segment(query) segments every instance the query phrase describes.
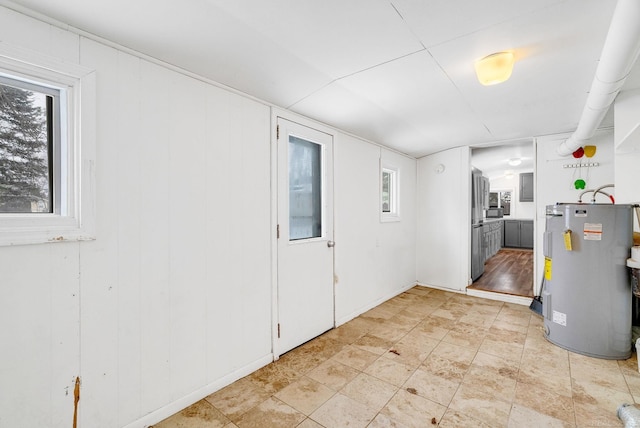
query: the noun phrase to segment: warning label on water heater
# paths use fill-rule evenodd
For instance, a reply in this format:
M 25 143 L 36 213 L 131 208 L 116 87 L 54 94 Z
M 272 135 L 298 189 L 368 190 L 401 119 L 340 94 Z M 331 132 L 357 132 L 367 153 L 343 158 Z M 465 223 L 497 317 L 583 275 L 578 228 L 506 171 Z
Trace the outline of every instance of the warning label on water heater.
M 584 223 L 584 240 L 598 241 L 602 240 L 602 224 L 588 223 Z
M 559 312 L 554 310 L 553 312 L 553 316 L 552 321 L 557 324 L 564 326 L 568 325 L 567 324 L 567 317 L 565 313 Z

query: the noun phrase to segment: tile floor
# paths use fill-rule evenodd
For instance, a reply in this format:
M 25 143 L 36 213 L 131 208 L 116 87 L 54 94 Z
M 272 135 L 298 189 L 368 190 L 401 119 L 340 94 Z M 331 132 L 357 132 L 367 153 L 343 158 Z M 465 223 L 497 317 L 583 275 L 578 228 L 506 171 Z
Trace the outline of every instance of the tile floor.
M 584 427 L 623 426 L 615 414 L 619 404 L 640 401 L 640 375 L 635 354 L 627 361 L 600 360 L 569 352 L 551 344 L 542 337 L 543 319 L 526 307 L 419 287 L 415 287 L 339 327 L 285 354 L 277 361 L 209 396 L 190 407 L 157 424 L 154 428 L 269 427 L 331 428 L 354 427 Z

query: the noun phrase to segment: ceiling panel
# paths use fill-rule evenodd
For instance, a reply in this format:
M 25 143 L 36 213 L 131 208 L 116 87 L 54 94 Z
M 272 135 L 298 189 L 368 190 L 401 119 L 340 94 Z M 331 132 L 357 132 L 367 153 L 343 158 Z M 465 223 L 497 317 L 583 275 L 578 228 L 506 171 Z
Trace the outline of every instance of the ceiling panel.
M 210 2 L 242 21 L 265 37 L 321 72 L 335 79 L 351 74 L 423 49 L 420 43 L 401 18 L 388 0 L 298 0 L 244 1 L 210 0 Z
M 528 14 L 538 10 L 543 10 L 552 5 L 559 3 L 565 0 L 486 0 L 480 1 L 458 0 L 434 0 L 426 1 L 404 0 L 392 0 L 393 4 L 424 45 L 428 48 L 450 40 L 477 32 Z

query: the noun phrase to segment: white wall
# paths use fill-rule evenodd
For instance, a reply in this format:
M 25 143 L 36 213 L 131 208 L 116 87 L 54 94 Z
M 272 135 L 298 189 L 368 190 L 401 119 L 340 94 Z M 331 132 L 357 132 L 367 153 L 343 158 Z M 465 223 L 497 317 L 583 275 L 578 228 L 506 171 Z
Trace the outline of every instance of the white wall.
M 617 202 L 622 203 L 640 203 L 640 133 L 636 127 L 640 124 L 640 90 L 619 93 L 614 105 L 615 141 L 615 178 Z M 635 231 L 640 230 L 636 218 L 635 225 Z
M 586 189 L 593 189 L 606 184 L 614 183 L 614 154 L 613 130 L 605 129 L 597 131 L 588 144 L 596 146 L 596 154 L 590 158 L 583 156 L 580 160 L 571 156 L 561 157 L 556 152 L 557 146 L 572 134 L 560 134 L 536 138 L 536 190 L 535 203 L 536 209 L 535 228 L 536 252 L 534 266 L 535 280 L 533 289 L 536 294 L 539 290 L 542 278 L 543 257 L 542 252 L 543 235 L 546 227 L 545 209 L 547 205 L 552 205 L 557 202 L 576 203 L 582 190 L 575 189 L 574 183 L 576 179 L 581 178 L 586 181 Z M 565 168 L 564 165 L 576 164 L 581 161 L 585 163 L 590 162 L 597 162 L 600 166 L 587 169 Z M 610 203 L 609 199 L 599 194 L 595 200 L 599 203 Z M 592 192 L 583 196 L 582 201 L 588 203 L 592 200 Z M 619 189 L 603 189 L 607 192 L 617 196 Z
M 335 203 L 335 226 L 336 320 L 339 325 L 415 284 L 415 234 L 416 224 L 415 205 L 416 183 L 416 160 L 343 134 L 338 134 L 334 145 Z M 400 221 L 380 222 L 380 165 L 381 159 L 385 164 L 397 167 L 399 172 Z
M 470 147 L 462 147 L 448 150 L 418 159 L 417 216 L 417 279 L 420 284 L 457 291 L 464 291 L 470 278 L 470 185 Z M 444 167 L 444 171 L 438 173 L 440 164 Z
M 80 426 L 103 427 L 141 426 L 158 421 L 238 378 L 271 361 L 272 317 L 273 197 L 271 191 L 271 107 L 126 52 L 21 15 L 0 6 L 0 40 L 97 70 L 96 241 L 0 247 L 0 305 L 2 366 L 0 370 L 0 426 L 71 426 L 74 376 L 81 376 Z M 415 283 L 415 160 L 338 133 L 335 146 L 337 321 L 341 323 Z M 397 164 L 401 172 L 401 222 L 379 222 L 379 158 Z

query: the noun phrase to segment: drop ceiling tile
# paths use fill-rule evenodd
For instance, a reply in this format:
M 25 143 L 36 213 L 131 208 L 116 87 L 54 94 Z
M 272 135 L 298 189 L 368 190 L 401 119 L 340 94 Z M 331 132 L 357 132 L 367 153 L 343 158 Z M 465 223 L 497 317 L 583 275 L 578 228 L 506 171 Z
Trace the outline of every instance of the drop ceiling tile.
M 559 3 L 565 0 L 538 0 L 534 2 L 527 0 L 488 0 L 480 1 L 458 0 L 432 0 L 428 1 L 400 0 L 392 0 L 392 3 L 424 45 L 430 47 L 459 37 L 466 36 L 538 10 L 543 10 L 552 5 Z
M 321 1 L 301 0 L 273 0 L 266 2 L 211 0 L 216 5 L 245 22 L 248 26 L 257 30 L 262 35 L 319 71 L 336 79 L 350 74 L 411 53 L 423 48 L 388 0 L 325 0 Z

